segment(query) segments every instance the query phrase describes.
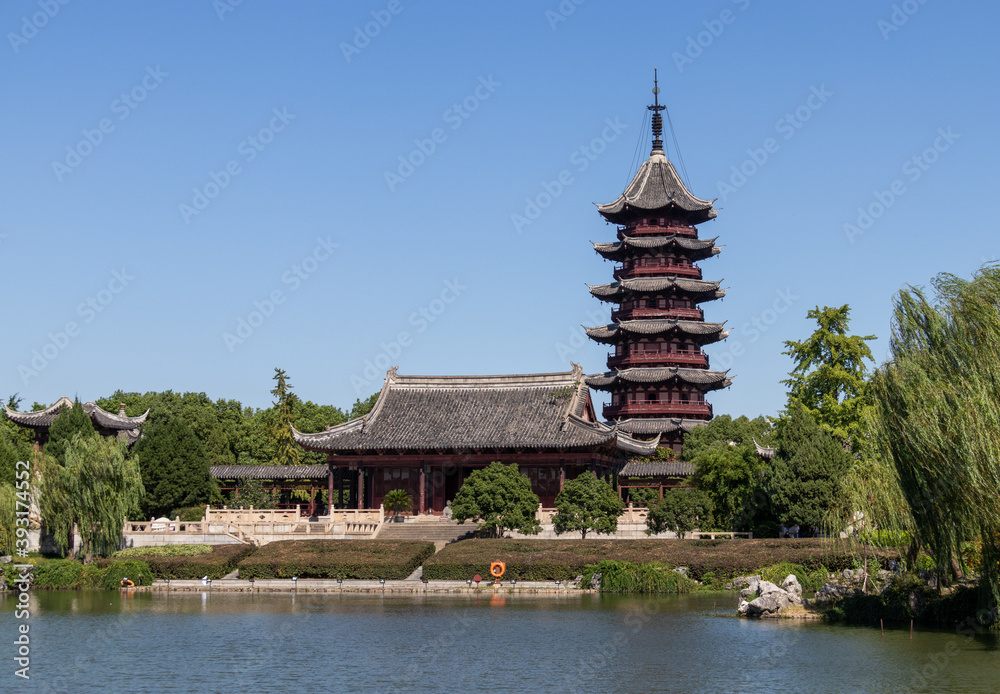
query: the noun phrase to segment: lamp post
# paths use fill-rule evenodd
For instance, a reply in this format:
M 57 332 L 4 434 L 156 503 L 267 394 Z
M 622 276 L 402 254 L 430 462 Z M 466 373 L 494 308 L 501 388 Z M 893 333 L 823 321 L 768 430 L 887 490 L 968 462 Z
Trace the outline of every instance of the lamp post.
M 293 583 L 293 591 L 297 593 L 297 583 L 298 577 L 294 575 L 291 579 Z

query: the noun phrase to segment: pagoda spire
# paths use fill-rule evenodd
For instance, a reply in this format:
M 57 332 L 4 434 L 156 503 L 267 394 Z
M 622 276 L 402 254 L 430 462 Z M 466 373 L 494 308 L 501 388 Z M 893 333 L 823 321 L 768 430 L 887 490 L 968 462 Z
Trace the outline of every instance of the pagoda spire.
M 647 106 L 648 110 L 653 111 L 652 122 L 652 130 L 653 138 L 651 155 L 659 154 L 664 155 L 663 142 L 661 138 L 663 129 L 661 111 L 667 107 L 658 103 L 658 95 L 660 92 L 658 85 L 657 68 L 654 67 L 654 88 L 651 90 L 654 95 L 654 104 Z

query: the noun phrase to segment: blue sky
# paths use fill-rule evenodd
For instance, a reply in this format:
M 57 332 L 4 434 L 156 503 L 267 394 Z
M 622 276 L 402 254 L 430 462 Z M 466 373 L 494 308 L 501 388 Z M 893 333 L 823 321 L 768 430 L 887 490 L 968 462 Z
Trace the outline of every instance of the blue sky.
M 0 125 L 0 266 L 5 280 L 0 392 L 49 404 L 65 393 L 90 400 L 115 391 L 197 391 L 267 407 L 273 367 L 286 368 L 300 397 L 343 407 L 379 389 L 387 363 L 409 374 L 527 373 L 567 370 L 572 359 L 590 373 L 604 370 L 607 347 L 584 342 L 580 326 L 609 321 L 610 308 L 588 295 L 585 285 L 611 281 L 612 264 L 596 256 L 589 242 L 614 238 L 592 205 L 616 199 L 650 146 L 644 121 L 656 65 L 692 192 L 717 201 L 719 217 L 699 230 L 724 246 L 721 256 L 702 263 L 706 279 L 722 279 L 730 294 L 706 308 L 707 320 L 728 321 L 733 335 L 711 350 L 714 368 L 732 368 L 734 386 L 711 397 L 718 414 L 775 414 L 784 404 L 782 343 L 811 333 L 806 314 L 813 306 L 851 304 L 854 332 L 878 335 L 873 352 L 884 359 L 893 292 L 946 271 L 967 276 L 1000 253 L 990 210 L 1000 144 L 996 129 L 999 8 L 987 2 L 767 3 L 749 0 L 690 3 L 566 1 L 508 3 L 183 1 L 99 3 L 9 0 L 0 7 Z

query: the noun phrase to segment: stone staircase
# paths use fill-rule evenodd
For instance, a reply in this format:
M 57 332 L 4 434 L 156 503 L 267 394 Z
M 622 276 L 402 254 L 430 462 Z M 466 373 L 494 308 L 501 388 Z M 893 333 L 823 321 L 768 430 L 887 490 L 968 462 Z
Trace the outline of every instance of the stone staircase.
M 454 521 L 449 520 L 443 521 L 436 518 L 432 520 L 418 520 L 400 523 L 385 521 L 376 538 L 382 540 L 417 540 L 434 542 L 439 548 L 445 544 L 473 536 L 474 532 L 478 527 L 476 523 L 467 522 L 461 525 Z

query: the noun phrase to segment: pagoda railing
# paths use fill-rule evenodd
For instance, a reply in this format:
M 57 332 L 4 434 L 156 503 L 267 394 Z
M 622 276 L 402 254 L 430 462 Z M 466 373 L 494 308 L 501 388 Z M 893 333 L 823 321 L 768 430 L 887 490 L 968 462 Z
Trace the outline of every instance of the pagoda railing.
M 663 266 L 635 266 L 626 270 L 621 266 L 616 266 L 613 275 L 615 279 L 619 280 L 627 278 L 633 278 L 641 276 L 668 276 L 672 275 L 683 276 L 698 279 L 702 279 L 702 273 L 699 266 L 661 265 Z
M 662 235 L 666 236 L 673 235 L 679 235 L 693 237 L 697 237 L 697 229 L 694 227 L 690 227 L 647 225 L 640 225 L 621 227 L 617 228 L 620 234 L 629 235 Z
M 685 402 L 656 402 L 624 403 L 616 405 L 605 405 L 603 409 L 603 415 L 605 419 L 616 419 L 624 416 L 639 415 L 659 415 L 665 417 L 671 417 L 677 415 L 699 418 L 712 419 L 713 411 L 711 404 L 702 402 Z
M 704 320 L 704 313 L 702 309 L 680 308 L 629 308 L 613 310 L 611 315 L 613 321 L 641 318 L 689 319 L 700 321 Z
M 708 367 L 709 363 L 707 355 L 703 352 L 635 352 L 630 354 L 616 355 L 609 353 L 607 363 L 609 368 L 621 366 L 626 366 L 653 364 L 684 364 Z

